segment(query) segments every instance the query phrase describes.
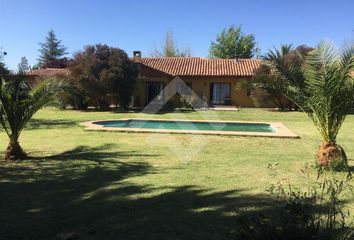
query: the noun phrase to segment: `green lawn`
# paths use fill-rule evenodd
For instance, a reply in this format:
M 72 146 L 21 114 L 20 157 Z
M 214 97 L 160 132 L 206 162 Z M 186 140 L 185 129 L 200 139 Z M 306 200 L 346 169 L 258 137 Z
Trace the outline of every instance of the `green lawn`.
M 268 163 L 279 163 L 279 173 L 281 177 L 288 178 L 300 185 L 305 181 L 299 170 L 307 163 L 313 164 L 320 138 L 315 128 L 303 113 L 295 112 L 272 112 L 256 109 L 242 109 L 237 112 L 219 112 L 211 111 L 149 115 L 129 113 L 63 111 L 52 109 L 47 109 L 39 112 L 24 131 L 20 140 L 23 147 L 34 159 L 14 163 L 0 161 L 0 239 L 60 239 L 63 234 L 78 233 L 81 239 L 231 239 L 237 234 L 238 217 L 262 211 L 273 211 L 269 196 L 265 190 L 274 181 L 267 170 Z M 265 121 L 281 121 L 300 136 L 300 139 L 282 139 L 251 137 L 231 137 L 198 135 L 125 133 L 84 131 L 78 123 L 90 120 L 123 118 L 128 117 L 211 119 Z M 339 135 L 338 141 L 345 149 L 350 160 L 350 165 L 354 166 L 354 115 L 349 115 Z M 7 144 L 7 139 L 3 130 L 0 134 L 1 155 Z

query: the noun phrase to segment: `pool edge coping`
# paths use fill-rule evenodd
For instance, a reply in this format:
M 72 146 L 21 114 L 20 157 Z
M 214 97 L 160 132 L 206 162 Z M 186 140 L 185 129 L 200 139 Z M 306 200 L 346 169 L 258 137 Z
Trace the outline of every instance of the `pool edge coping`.
M 120 132 L 149 133 L 162 133 L 185 134 L 194 134 L 213 135 L 236 136 L 250 136 L 263 137 L 286 138 L 301 138 L 291 130 L 284 124 L 280 122 L 265 122 L 243 121 L 233 121 L 211 120 L 197 120 L 175 119 L 167 119 L 145 118 L 122 118 L 120 119 L 96 120 L 92 121 L 88 121 L 80 123 L 80 125 L 84 126 L 86 130 L 103 131 Z M 106 127 L 102 125 L 94 124 L 97 122 L 117 121 L 118 120 L 124 121 L 131 120 L 138 120 L 147 121 L 152 120 L 159 121 L 163 121 L 198 122 L 230 123 L 242 123 L 265 124 L 270 124 L 276 131 L 275 133 L 257 132 L 228 131 L 203 130 L 163 129 L 134 128 Z

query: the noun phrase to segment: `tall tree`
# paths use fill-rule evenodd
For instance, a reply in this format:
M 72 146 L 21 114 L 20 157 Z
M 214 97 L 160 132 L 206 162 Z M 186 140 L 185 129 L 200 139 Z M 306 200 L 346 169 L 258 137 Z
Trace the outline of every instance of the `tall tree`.
M 244 34 L 241 29 L 241 26 L 232 25 L 228 28 L 224 29 L 221 33 L 217 35 L 216 41 L 211 43 L 209 50 L 209 57 L 216 58 L 232 59 L 233 58 L 252 58 L 257 51 L 256 46 L 255 38 L 253 34 Z
M 110 97 L 114 97 L 116 104 L 119 103 L 119 106 L 125 108 L 128 104 L 136 84 L 138 73 L 136 65 L 131 61 L 129 60 L 128 56 L 123 50 L 105 45 L 98 44 L 96 45 L 90 45 L 85 47 L 84 50 L 75 54 L 71 68 L 71 76 L 80 93 L 79 95 L 74 96 L 73 102 L 76 102 L 76 108 L 86 108 L 89 101 L 95 105 L 95 106 L 103 109 L 108 108 L 111 103 Z
M 18 71 L 21 72 L 25 72 L 29 70 L 29 66 L 28 61 L 26 57 L 22 57 L 20 63 L 18 65 Z
M 39 51 L 40 55 L 38 59 L 41 66 L 44 65 L 48 64 L 53 61 L 57 61 L 59 60 L 67 54 L 66 50 L 68 49 L 63 45 L 61 40 L 57 39 L 56 35 L 54 31 L 55 30 L 50 30 L 47 35 L 45 41 L 41 43 L 39 43 L 40 47 Z
M 27 155 L 20 145 L 19 140 L 20 135 L 27 123 L 36 112 L 46 104 L 56 102 L 60 100 L 61 93 L 63 93 L 69 86 L 65 80 L 52 80 L 48 79 L 40 82 L 36 87 L 32 88 L 27 82 L 25 76 L 20 73 L 16 75 L 8 75 L 6 81 L 4 78 L 0 78 L 0 124 L 7 134 L 9 138 L 9 143 L 5 153 L 5 160 L 25 159 Z
M 276 61 L 267 61 L 267 63 L 272 69 L 278 77 L 288 82 L 288 88 L 285 94 L 305 112 L 313 122 L 321 135 L 322 141 L 317 154 L 317 161 L 320 166 L 329 166 L 335 169 L 339 169 L 347 166 L 347 158 L 343 148 L 336 142 L 338 133 L 347 115 L 354 103 L 354 78 L 352 74 L 354 70 L 354 47 L 353 45 L 340 52 L 327 43 L 323 42 L 306 56 L 306 60 L 301 63 L 294 61 L 285 66 Z M 302 78 L 304 81 L 304 85 L 298 85 Z
M 151 54 L 152 57 L 190 57 L 191 55 L 191 50 L 188 48 L 178 48 L 176 41 L 174 38 L 172 30 L 165 33 L 167 34 L 166 35 L 164 41 L 161 45 L 160 48 L 154 48 L 152 53 Z

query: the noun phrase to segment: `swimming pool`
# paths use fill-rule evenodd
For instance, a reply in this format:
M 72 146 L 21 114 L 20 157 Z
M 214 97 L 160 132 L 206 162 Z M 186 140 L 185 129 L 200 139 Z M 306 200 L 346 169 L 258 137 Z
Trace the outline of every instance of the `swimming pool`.
M 226 121 L 215 121 L 193 120 L 186 120 L 146 119 L 118 119 L 116 120 L 112 120 L 92 121 L 83 123 L 87 130 L 93 130 L 115 131 L 130 132 L 146 132 L 169 133 L 201 134 L 233 135 L 257 136 L 278 137 L 298 137 L 297 135 L 281 123 L 250 122 Z
M 176 121 L 162 120 L 164 121 L 156 120 L 149 120 L 131 119 L 126 120 L 102 121 L 93 122 L 95 124 L 100 125 L 104 127 L 115 128 L 132 128 L 155 129 L 161 129 L 184 130 L 195 130 L 218 131 L 235 131 L 258 132 L 275 132 L 276 130 L 272 128 L 271 124 L 261 123 L 245 123 L 239 122 L 235 123 L 231 122 L 211 122 L 189 121 Z

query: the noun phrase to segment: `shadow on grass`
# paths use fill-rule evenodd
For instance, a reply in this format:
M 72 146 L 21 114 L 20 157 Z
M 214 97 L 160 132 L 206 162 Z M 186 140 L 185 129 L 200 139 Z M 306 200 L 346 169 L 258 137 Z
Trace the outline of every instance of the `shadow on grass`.
M 69 120 L 59 119 L 37 119 L 33 118 L 27 123 L 26 128 L 26 130 L 43 129 L 63 128 L 68 128 L 73 126 L 77 124 L 77 122 Z
M 204 189 L 192 186 L 156 189 L 148 185 L 137 185 L 130 182 L 129 178 L 147 174 L 151 174 L 151 166 L 144 163 L 127 163 L 117 162 L 117 167 L 113 169 L 98 167 L 89 168 L 82 172 L 68 171 L 64 174 L 50 174 L 45 171 L 36 175 L 26 174 L 20 179 L 0 183 L 1 194 L 0 203 L 0 239 L 122 239 L 226 239 L 235 236 L 237 217 L 229 213 L 244 207 L 257 209 L 249 212 L 257 211 L 261 208 L 266 209 L 266 197 L 260 195 L 256 196 L 248 195 L 239 190 L 225 192 L 211 193 Z M 8 171 L 1 167 L 1 172 Z
M 244 224 L 244 219 L 257 215 L 276 215 L 281 210 L 275 200 L 264 194 L 250 195 L 242 188 L 229 191 L 213 192 L 208 189 L 191 185 L 185 186 L 170 187 L 169 183 L 161 184 L 159 188 L 148 184 L 144 179 L 140 185 L 134 178 L 161 173 L 144 161 L 124 161 L 125 157 L 139 156 L 148 158 L 155 156 L 130 152 L 126 153 L 107 152 L 108 146 L 93 149 L 83 146 L 60 154 L 47 157 L 50 161 L 45 161 L 37 159 L 26 161 L 22 164 L 0 165 L 0 239 L 100 239 L 104 240 L 123 239 L 186 239 L 243 239 L 240 226 Z M 76 160 L 92 160 L 95 164 L 75 164 Z
M 98 164 L 111 163 L 116 164 L 117 160 L 121 160 L 125 158 L 136 157 L 142 158 L 149 157 L 155 157 L 159 155 L 153 154 L 147 154 L 141 153 L 134 151 L 118 151 L 118 148 L 116 144 L 106 144 L 101 146 L 96 147 L 92 147 L 81 145 L 73 149 L 57 154 L 48 156 L 38 157 L 30 157 L 29 160 L 32 161 L 36 161 L 43 162 L 48 160 L 63 161 L 70 161 L 81 160 L 90 161 L 94 162 Z M 113 152 L 112 149 L 116 149 Z

